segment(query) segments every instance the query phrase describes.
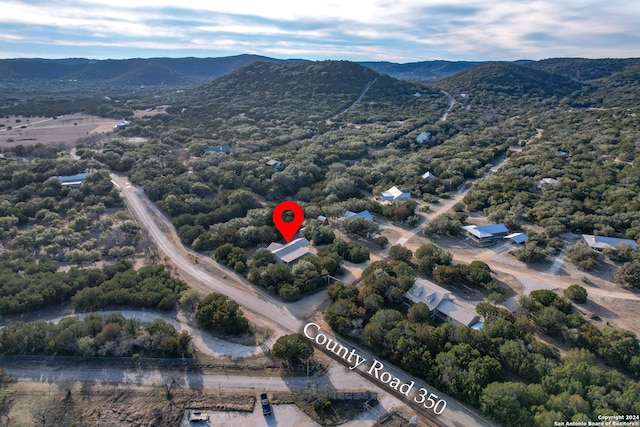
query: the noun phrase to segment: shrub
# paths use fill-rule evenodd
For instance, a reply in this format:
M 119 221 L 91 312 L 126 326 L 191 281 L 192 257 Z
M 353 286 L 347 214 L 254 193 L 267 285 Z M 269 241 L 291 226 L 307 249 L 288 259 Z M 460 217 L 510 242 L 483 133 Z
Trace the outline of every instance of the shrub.
M 587 290 L 583 287 L 576 284 L 574 284 L 565 289 L 563 293 L 564 297 L 569 299 L 575 303 L 581 304 L 586 302 L 588 294 Z

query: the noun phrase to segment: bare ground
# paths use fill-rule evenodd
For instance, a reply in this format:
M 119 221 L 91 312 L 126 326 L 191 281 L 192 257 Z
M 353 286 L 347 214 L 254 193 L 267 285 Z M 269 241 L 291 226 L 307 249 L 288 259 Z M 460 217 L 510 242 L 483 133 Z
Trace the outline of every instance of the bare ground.
M 54 145 L 59 144 L 70 147 L 76 144 L 79 139 L 87 137 L 97 132 L 107 134 L 112 133 L 117 120 L 103 118 L 82 114 L 73 114 L 60 116 L 55 119 L 48 117 L 33 117 L 27 118 L 20 116 L 11 116 L 0 119 L 0 123 L 5 125 L 0 131 L 0 148 L 8 148 L 18 145 L 33 145 L 39 143 L 47 145 Z M 16 123 L 16 119 L 21 121 Z M 6 129 L 11 126 L 11 130 Z
M 16 383 L 0 392 L 0 402 L 4 402 L 0 411 L 0 420 L 7 425 L 21 426 L 36 425 L 67 426 L 76 425 L 110 427 L 129 427 L 174 426 L 179 425 L 185 407 L 218 410 L 252 411 L 256 399 L 251 393 L 211 392 L 198 392 L 190 390 L 173 389 L 169 400 L 164 386 L 146 387 L 94 386 L 88 383 L 76 384 Z

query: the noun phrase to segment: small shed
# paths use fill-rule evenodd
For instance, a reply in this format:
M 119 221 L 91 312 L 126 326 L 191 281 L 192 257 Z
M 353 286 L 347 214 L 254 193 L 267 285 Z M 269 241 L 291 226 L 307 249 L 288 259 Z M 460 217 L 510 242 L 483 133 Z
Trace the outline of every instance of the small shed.
M 503 238 L 511 241 L 511 242 L 516 244 L 520 244 L 524 243 L 529 240 L 528 236 L 527 236 L 523 233 L 515 233 L 507 235 Z

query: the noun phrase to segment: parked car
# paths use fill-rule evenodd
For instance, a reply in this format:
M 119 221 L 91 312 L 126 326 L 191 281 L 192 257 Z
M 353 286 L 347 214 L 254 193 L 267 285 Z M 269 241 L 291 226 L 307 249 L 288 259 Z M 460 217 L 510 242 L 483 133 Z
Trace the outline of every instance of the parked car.
M 267 395 L 266 393 L 262 393 L 260 397 L 264 417 L 272 414 L 272 408 Z

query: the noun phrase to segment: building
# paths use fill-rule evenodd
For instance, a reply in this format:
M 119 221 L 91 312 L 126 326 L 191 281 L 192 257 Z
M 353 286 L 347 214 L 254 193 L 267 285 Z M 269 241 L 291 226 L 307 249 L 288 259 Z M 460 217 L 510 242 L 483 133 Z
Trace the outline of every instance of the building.
M 409 305 L 422 302 L 428 306 L 432 313 L 432 317 L 457 325 L 461 325 L 478 329 L 481 317 L 474 312 L 456 303 L 451 293 L 445 289 L 427 280 L 420 279 L 415 281 L 412 287 L 405 295 L 405 302 Z
M 416 141 L 420 144 L 423 144 L 428 143 L 431 137 L 431 133 L 429 132 L 423 132 L 416 137 Z
M 429 181 L 437 177 L 432 173 L 429 171 L 427 171 L 427 172 L 421 175 L 421 179 L 422 178 L 425 180 Z
M 500 239 L 508 235 L 508 228 L 503 224 L 492 224 L 484 226 L 471 225 L 462 227 L 465 232 L 473 244 L 477 246 L 484 247 L 494 245 Z
M 128 127 L 131 123 L 132 122 L 128 121 L 124 120 L 125 121 L 118 122 L 114 125 L 114 129 L 116 130 L 122 128 Z
M 381 201 L 394 202 L 399 201 L 406 200 L 411 198 L 411 194 L 407 192 L 400 191 L 395 185 L 388 190 L 381 192 Z
M 539 189 L 543 189 L 547 187 L 554 187 L 559 185 L 560 183 L 557 179 L 551 178 L 544 178 L 539 181 L 538 180 L 537 186 Z
M 281 171 L 285 169 L 285 165 L 279 161 L 273 160 L 268 160 L 266 163 L 266 165 L 277 171 Z
M 228 145 L 220 145 L 222 146 L 210 147 L 205 149 L 203 153 L 222 153 L 229 154 L 231 151 L 231 147 Z
M 348 219 L 360 218 L 364 218 L 369 220 L 373 220 L 373 216 L 371 214 L 368 210 L 365 210 L 358 213 L 355 213 L 351 211 L 346 211 L 343 215 L 342 217 L 338 218 L 338 221 L 342 221 Z
M 610 249 L 616 249 L 618 245 L 622 244 L 626 244 L 630 246 L 633 250 L 637 250 L 637 245 L 634 240 L 599 236 L 583 234 L 582 237 L 589 247 L 597 250 Z
M 509 240 L 513 243 L 517 244 L 521 244 L 524 243 L 529 240 L 528 236 L 527 236 L 523 233 L 514 233 L 508 235 L 504 237 L 504 239 Z
M 70 176 L 59 176 L 55 178 L 60 182 L 62 187 L 79 188 L 90 174 L 88 173 L 83 173 Z
M 298 238 L 284 245 L 276 242 L 270 244 L 266 249 L 273 253 L 277 261 L 289 265 L 291 265 L 304 258 L 313 254 L 309 248 L 310 241 L 305 238 Z

